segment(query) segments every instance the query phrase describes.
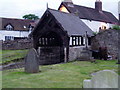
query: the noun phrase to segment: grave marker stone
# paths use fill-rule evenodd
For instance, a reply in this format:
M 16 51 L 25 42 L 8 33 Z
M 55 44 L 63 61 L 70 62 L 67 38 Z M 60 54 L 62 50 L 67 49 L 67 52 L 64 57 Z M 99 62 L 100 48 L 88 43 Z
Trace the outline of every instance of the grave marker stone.
M 30 73 L 38 73 L 39 71 L 39 61 L 38 63 L 39 57 L 36 50 L 33 48 L 31 49 L 30 50 L 27 55 L 25 59 L 25 72 Z
M 118 88 L 118 74 L 111 70 L 102 70 L 104 71 L 100 71 L 96 73 L 95 72 L 95 76 L 94 74 L 91 80 L 84 80 L 83 85 L 84 88 Z

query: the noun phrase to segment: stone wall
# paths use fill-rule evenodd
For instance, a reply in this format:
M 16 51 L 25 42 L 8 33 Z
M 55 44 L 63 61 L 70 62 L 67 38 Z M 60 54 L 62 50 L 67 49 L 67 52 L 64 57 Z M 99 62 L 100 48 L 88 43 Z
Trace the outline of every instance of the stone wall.
M 79 58 L 83 49 L 85 46 L 77 46 L 75 47 L 69 47 L 69 61 L 73 61 Z
M 39 47 L 37 51 L 39 56 L 39 64 L 42 65 L 54 64 L 59 63 L 72 61 L 77 60 L 81 60 L 81 57 L 86 56 L 82 54 L 83 50 L 84 47 L 85 49 L 85 46 L 79 46 L 73 47 L 69 47 L 69 53 L 68 60 L 66 60 L 67 58 L 66 59 L 67 55 L 66 50 L 64 47 L 60 47 L 59 46 L 55 47 Z M 87 58 L 89 57 L 86 57 L 85 60 L 89 60 Z
M 33 47 L 32 40 L 30 39 L 26 39 L 28 38 L 24 39 L 17 40 L 9 41 L 2 41 L 2 49 L 5 50 L 12 50 L 25 49 L 29 49 Z
M 91 50 L 91 46 L 88 46 L 87 50 L 85 46 L 77 46 L 75 47 L 69 47 L 69 61 L 79 60 L 82 61 L 90 61 L 92 57 L 92 52 L 89 50 Z
M 108 54 L 112 56 L 113 59 L 117 59 L 118 51 L 118 32 L 120 32 L 120 30 L 106 30 L 104 31 L 99 33 L 95 36 L 92 38 L 92 42 L 91 46 L 92 50 L 99 50 L 99 47 L 107 47 L 108 53 Z

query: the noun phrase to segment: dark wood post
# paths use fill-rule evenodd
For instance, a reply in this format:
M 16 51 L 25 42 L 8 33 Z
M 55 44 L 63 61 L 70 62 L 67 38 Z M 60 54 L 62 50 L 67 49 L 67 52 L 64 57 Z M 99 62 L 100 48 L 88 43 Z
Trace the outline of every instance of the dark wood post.
M 85 37 L 85 44 L 86 50 L 88 47 L 88 40 L 87 36 L 87 32 L 86 30 Z
M 39 41 L 36 37 L 33 37 L 33 46 L 37 51 L 38 47 Z
M 85 45 L 83 44 L 84 40 L 82 36 L 81 35 L 81 45 Z

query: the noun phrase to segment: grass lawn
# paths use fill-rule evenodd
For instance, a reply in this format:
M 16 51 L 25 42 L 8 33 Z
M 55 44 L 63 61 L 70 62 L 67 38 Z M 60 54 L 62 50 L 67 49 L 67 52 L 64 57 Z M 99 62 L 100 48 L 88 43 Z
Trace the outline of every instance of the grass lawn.
M 41 72 L 33 74 L 31 74 L 25 73 L 23 69 L 18 69 L 3 71 L 2 84 L 3 88 L 82 88 L 84 78 L 85 79 L 90 79 L 91 77 L 91 73 L 106 69 L 115 70 L 117 73 L 118 71 L 118 65 L 115 63 L 118 62 L 114 60 L 108 61 L 97 60 L 97 63 L 93 63 L 85 61 L 78 61 L 62 64 L 51 65 L 41 66 L 40 67 Z
M 0 60 L 0 64 L 4 63 L 8 63 L 13 61 L 16 60 L 23 58 L 24 58 L 27 53 L 28 50 L 4 50 L 0 51 L 0 57 L 2 53 L 2 60 Z

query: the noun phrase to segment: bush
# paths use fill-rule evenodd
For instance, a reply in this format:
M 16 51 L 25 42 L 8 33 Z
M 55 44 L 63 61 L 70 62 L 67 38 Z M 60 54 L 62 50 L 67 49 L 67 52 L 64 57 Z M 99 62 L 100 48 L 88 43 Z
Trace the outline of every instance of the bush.
M 118 25 L 114 25 L 112 28 L 112 29 L 119 30 L 120 30 L 120 26 Z
M 99 33 L 97 32 L 93 32 L 94 35 L 97 35 Z

